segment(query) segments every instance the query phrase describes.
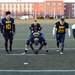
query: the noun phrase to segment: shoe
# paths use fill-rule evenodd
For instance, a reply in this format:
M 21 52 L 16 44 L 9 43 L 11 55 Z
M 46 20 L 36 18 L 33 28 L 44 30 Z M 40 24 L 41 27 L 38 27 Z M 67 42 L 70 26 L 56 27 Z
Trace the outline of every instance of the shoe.
M 45 52 L 48 53 L 48 49 L 46 49 Z
M 21 55 L 25 55 L 25 51 L 24 53 L 21 53 Z
M 63 55 L 63 52 L 60 52 L 61 55 Z
M 26 49 L 25 47 L 25 53 L 28 51 L 27 47 Z
M 59 48 L 57 48 L 56 51 L 59 52 Z
M 12 49 L 10 49 L 10 52 L 12 52 Z
M 8 50 L 5 51 L 9 54 L 10 54 Z
M 7 51 L 6 50 L 7 54 L 11 54 L 9 53 L 11 52 Z

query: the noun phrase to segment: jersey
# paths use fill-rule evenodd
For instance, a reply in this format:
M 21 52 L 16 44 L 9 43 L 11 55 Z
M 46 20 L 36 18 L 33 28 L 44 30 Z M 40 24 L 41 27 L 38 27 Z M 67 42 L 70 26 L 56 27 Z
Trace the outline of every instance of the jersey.
M 35 32 L 36 31 L 41 31 L 42 28 L 38 22 L 37 25 L 31 24 L 30 29 L 30 30 Z
M 46 40 L 42 37 L 41 38 L 42 34 L 38 32 L 33 32 L 35 33 L 32 33 L 30 40 L 33 44 L 34 42 L 34 40 L 39 40 L 39 43 L 41 43 Z
M 4 18 L 2 20 L 2 32 L 5 33 L 11 33 L 14 29 L 13 24 L 14 26 L 14 19 L 12 18 L 8 19 Z
M 56 33 L 66 33 L 66 29 L 70 28 L 69 27 L 69 25 L 66 21 L 62 26 L 60 23 L 61 22 L 57 22 L 55 23 L 56 27 L 55 25 L 56 31 Z

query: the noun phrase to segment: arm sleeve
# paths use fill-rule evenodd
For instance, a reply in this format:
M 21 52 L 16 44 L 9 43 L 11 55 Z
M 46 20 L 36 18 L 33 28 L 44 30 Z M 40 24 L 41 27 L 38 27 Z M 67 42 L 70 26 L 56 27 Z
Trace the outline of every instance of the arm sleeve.
M 68 28 L 68 34 L 70 38 L 71 36 L 71 30 L 72 29 Z
M 53 36 L 55 36 L 56 32 L 56 28 L 54 27 L 53 28 L 53 29 L 52 33 L 53 31 Z

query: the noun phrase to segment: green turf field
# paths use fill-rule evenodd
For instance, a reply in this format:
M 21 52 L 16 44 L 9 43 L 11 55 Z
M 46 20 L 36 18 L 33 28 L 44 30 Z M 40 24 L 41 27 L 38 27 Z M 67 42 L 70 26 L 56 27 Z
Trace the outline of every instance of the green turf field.
M 65 48 L 64 53 L 63 55 L 60 55 L 59 52 L 56 52 L 56 42 L 52 35 L 52 29 L 54 25 L 55 22 L 59 20 L 38 20 L 39 23 L 42 24 L 43 29 L 42 30 L 42 31 L 45 35 L 45 39 L 46 39 L 48 44 L 49 52 L 50 53 L 46 54 L 44 48 L 40 51 L 38 55 L 35 55 L 31 49 L 29 47 L 29 50 L 27 54 L 26 55 L 22 55 L 20 54 L 24 52 L 24 48 L 25 44 L 26 41 L 29 36 L 29 27 L 32 22 L 33 24 L 33 20 L 17 20 L 15 21 L 16 27 L 16 33 L 14 37 L 13 46 L 13 52 L 11 54 L 7 54 L 4 49 L 4 40 L 2 36 L 1 35 L 0 33 L 0 75 L 75 75 L 75 66 L 74 68 L 75 62 L 75 39 L 72 38 L 74 37 L 68 38 L 68 34 L 66 34 L 65 44 Z M 74 25 L 75 19 L 71 19 L 69 20 L 65 20 L 70 23 L 70 28 L 73 23 Z M 28 65 L 24 65 L 24 63 L 25 63 L 28 62 Z

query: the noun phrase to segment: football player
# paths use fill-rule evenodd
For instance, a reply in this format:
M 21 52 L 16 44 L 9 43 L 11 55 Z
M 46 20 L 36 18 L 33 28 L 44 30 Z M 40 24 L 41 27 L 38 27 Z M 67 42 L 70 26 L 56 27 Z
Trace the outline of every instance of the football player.
M 55 37 L 56 35 L 57 47 L 57 51 L 59 51 L 59 45 L 61 42 L 61 49 L 60 54 L 63 54 L 64 47 L 64 43 L 66 31 L 67 28 L 68 30 L 69 38 L 71 35 L 71 31 L 69 27 L 69 25 L 67 22 L 66 23 L 64 18 L 61 18 L 60 21 L 56 22 L 54 27 L 53 30 L 53 36 Z
M 37 24 L 37 20 L 34 20 L 34 23 L 30 25 L 29 30 L 30 28 L 30 35 L 27 41 L 28 44 L 30 42 L 30 38 L 33 37 L 31 35 L 35 32 L 40 32 L 42 28 L 42 27 L 38 22 Z M 44 34 L 42 32 L 41 34 L 43 34 L 40 36 L 44 38 Z M 26 50 L 28 50 L 26 46 L 25 49 Z
M 0 19 L 0 32 L 1 30 L 1 17 Z
M 6 17 L 2 19 L 1 30 L 2 35 L 4 36 L 5 44 L 5 49 L 8 54 L 10 49 L 11 52 L 12 50 L 13 37 L 15 32 L 15 27 L 14 20 L 15 19 L 11 18 L 11 12 L 9 11 L 6 12 Z M 9 39 L 10 46 L 9 47 L 9 51 L 8 48 L 8 41 Z
M 41 31 L 42 27 L 38 22 L 37 24 L 37 20 L 34 20 L 34 23 L 30 25 L 32 26 L 28 27 L 30 28 L 31 32 L 32 33 L 36 31 L 37 33 L 37 31 Z
M 44 45 L 45 47 L 45 51 L 48 52 L 47 43 L 45 39 L 40 35 L 43 35 L 39 32 L 36 32 L 32 33 L 32 34 L 29 41 L 27 42 L 26 43 L 25 48 L 26 48 L 28 49 L 28 46 L 30 46 L 30 47 L 34 52 L 35 54 L 35 48 L 34 50 L 33 45 L 34 43 L 37 47 L 40 42 L 40 47 L 38 48 L 38 52 L 37 52 L 38 54 L 39 50 L 41 50 Z M 27 52 L 27 50 L 25 49 L 25 52 Z
M 75 24 L 74 24 L 70 27 L 72 27 L 72 32 L 74 40 L 75 38 Z

